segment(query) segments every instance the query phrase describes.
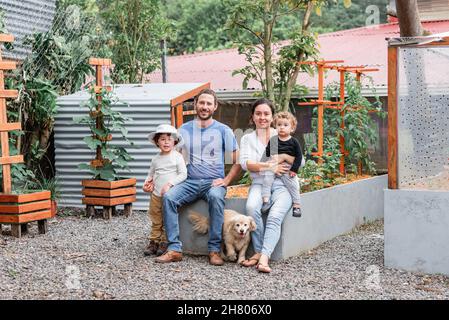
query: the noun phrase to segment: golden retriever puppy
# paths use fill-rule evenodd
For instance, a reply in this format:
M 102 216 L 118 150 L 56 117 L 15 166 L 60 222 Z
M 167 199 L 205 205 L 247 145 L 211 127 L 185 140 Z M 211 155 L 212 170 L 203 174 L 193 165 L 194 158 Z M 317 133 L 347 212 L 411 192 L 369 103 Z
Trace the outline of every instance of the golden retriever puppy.
M 250 242 L 250 233 L 256 229 L 256 224 L 253 218 L 239 213 L 233 210 L 226 209 L 224 212 L 224 220 L 222 234 L 222 251 L 221 253 L 222 257 L 230 261 L 237 261 L 240 265 L 245 259 L 246 251 Z M 188 217 L 190 222 L 193 224 L 193 230 L 200 234 L 206 234 L 209 229 L 209 218 L 195 212 L 191 212 Z M 226 250 L 226 255 L 223 253 L 224 246 Z

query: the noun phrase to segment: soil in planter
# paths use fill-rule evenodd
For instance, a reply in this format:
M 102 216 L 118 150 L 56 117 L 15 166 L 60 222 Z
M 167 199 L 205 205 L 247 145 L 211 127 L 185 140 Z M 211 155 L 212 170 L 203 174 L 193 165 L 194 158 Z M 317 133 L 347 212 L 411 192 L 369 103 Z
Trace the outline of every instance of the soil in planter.
M 339 177 L 335 179 L 335 183 L 331 185 L 319 182 L 315 183 L 315 189 L 318 185 L 318 190 L 326 188 L 337 185 L 344 184 L 360 180 L 361 180 L 373 177 L 370 175 L 361 175 L 349 174 L 344 177 Z M 234 185 L 236 186 L 231 186 L 227 188 L 226 198 L 247 198 L 250 185 Z M 306 186 L 301 186 L 301 192 L 304 193 L 310 192 Z

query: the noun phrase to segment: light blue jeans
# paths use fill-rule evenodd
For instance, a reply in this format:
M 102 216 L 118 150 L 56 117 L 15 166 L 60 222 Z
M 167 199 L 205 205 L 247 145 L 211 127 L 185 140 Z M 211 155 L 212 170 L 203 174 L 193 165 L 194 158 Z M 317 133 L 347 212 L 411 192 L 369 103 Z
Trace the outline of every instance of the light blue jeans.
M 266 221 L 266 225 L 264 228 L 262 216 L 260 211 L 263 203 L 262 196 L 262 184 L 252 184 L 249 191 L 248 199 L 246 205 L 246 211 L 248 215 L 254 218 L 257 226 L 257 229 L 251 233 L 253 247 L 255 252 L 265 254 L 270 258 L 280 238 L 282 223 L 286 215 L 290 210 L 292 206 L 292 198 L 289 192 L 280 179 L 276 178 L 274 181 L 271 191 L 271 200 L 273 201 L 273 205 L 270 210 Z
M 168 244 L 168 250 L 182 252 L 182 244 L 179 238 L 179 231 L 178 208 L 183 205 L 193 202 L 199 199 L 205 200 L 209 205 L 210 227 L 209 231 L 208 252 L 220 252 L 221 248 L 222 232 L 222 227 L 224 219 L 224 212 L 226 189 L 225 187 L 211 187 L 213 179 L 188 179 L 183 182 L 171 188 L 163 197 L 163 207 L 164 223 Z

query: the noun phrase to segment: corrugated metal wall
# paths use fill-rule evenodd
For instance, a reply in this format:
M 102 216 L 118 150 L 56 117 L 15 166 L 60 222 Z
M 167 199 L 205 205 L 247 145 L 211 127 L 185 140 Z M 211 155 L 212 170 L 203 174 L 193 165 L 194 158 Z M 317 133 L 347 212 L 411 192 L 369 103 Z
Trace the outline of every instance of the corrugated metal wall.
M 137 178 L 137 200 L 134 204 L 135 209 L 144 210 L 148 209 L 149 201 L 149 194 L 144 193 L 141 189 L 148 172 L 151 161 L 159 149 L 149 142 L 147 137 L 150 132 L 155 130 L 160 123 L 170 123 L 170 101 L 202 87 L 205 83 L 168 83 L 164 84 L 131 84 L 117 85 L 113 88 L 117 98 L 129 104 L 129 107 L 124 104 L 116 106 L 116 110 L 121 112 L 125 116 L 134 120 L 127 123 L 128 137 L 136 146 L 126 148 L 134 160 L 129 162 L 130 172 L 121 172 L 122 177 L 132 177 Z M 55 165 L 56 173 L 61 185 L 62 197 L 58 204 L 62 206 L 82 207 L 81 180 L 91 178 L 86 171 L 85 174 L 77 168 L 79 163 L 87 163 L 95 157 L 94 152 L 88 149 L 82 139 L 91 133 L 86 126 L 73 123 L 73 118 L 86 115 L 88 111 L 87 107 L 79 106 L 90 97 L 86 91 L 58 98 L 57 104 L 59 108 L 56 118 L 54 132 L 55 154 Z M 124 142 L 120 134 L 113 134 L 113 144 L 122 145 Z
M 25 37 L 36 32 L 45 32 L 49 30 L 52 24 L 56 8 L 56 0 L 0 0 L 0 7 L 5 13 L 5 24 L 9 33 L 15 35 L 14 50 L 8 52 L 4 52 L 4 57 L 15 59 L 23 60 L 29 52 L 29 51 L 22 43 Z
M 78 207 L 83 206 L 81 202 L 81 180 L 91 178 L 77 169 L 79 163 L 88 162 L 94 158 L 95 154 L 84 145 L 83 138 L 89 134 L 89 130 L 85 127 L 73 123 L 73 117 L 85 115 L 87 108 L 79 106 L 79 102 L 72 100 L 58 102 L 59 110 L 56 120 L 55 127 L 56 174 L 61 183 L 62 193 L 61 206 L 71 206 Z M 126 149 L 135 159 L 129 163 L 132 173 L 124 172 L 124 176 L 137 178 L 137 200 L 134 204 L 134 209 L 147 210 L 149 195 L 140 190 L 148 172 L 150 161 L 158 151 L 147 139 L 149 132 L 155 130 L 158 124 L 170 122 L 170 108 L 168 104 L 151 105 L 147 103 L 129 101 L 130 107 L 118 106 L 117 110 L 121 112 L 134 120 L 126 125 L 129 131 L 128 138 L 135 143 L 135 147 Z M 120 145 L 119 135 L 114 135 L 113 142 Z

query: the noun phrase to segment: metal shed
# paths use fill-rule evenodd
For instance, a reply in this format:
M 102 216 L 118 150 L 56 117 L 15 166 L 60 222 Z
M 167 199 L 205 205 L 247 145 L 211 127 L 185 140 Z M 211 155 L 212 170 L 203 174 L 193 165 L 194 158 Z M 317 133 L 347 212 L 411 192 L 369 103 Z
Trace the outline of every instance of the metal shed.
M 202 89 L 209 87 L 209 83 L 158 83 L 156 84 L 128 84 L 115 86 L 114 90 L 119 100 L 125 102 L 117 105 L 117 110 L 134 120 L 127 123 L 128 137 L 136 145 L 127 149 L 134 160 L 129 163 L 130 172 L 123 172 L 123 177 L 135 177 L 137 181 L 137 200 L 134 204 L 134 209 L 147 210 L 149 202 L 149 195 L 140 190 L 147 175 L 151 160 L 159 150 L 147 140 L 148 133 L 156 129 L 160 123 L 170 123 L 173 109 L 184 101 L 191 99 Z M 82 138 L 90 134 L 88 127 L 73 123 L 73 118 L 87 113 L 87 108 L 80 105 L 89 98 L 89 92 L 81 91 L 71 95 L 59 97 L 57 103 L 59 110 L 56 118 L 54 131 L 56 176 L 60 180 L 62 197 L 59 205 L 64 206 L 83 207 L 81 200 L 81 180 L 90 178 L 87 172 L 83 172 L 77 168 L 78 164 L 88 162 L 94 158 L 94 152 L 87 148 Z M 115 134 L 111 143 L 120 145 L 125 141 Z
M 30 48 L 22 44 L 25 37 L 37 32 L 47 32 L 51 27 L 54 19 L 56 8 L 56 0 L 0 0 L 0 8 L 5 12 L 5 24 L 7 31 L 15 36 L 14 49 L 11 51 L 5 51 L 4 56 L 8 58 L 22 60 L 29 54 Z

